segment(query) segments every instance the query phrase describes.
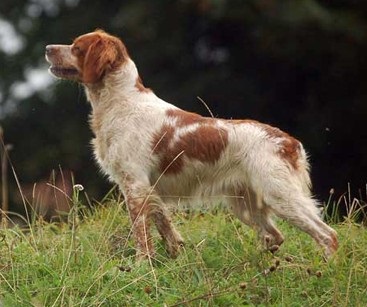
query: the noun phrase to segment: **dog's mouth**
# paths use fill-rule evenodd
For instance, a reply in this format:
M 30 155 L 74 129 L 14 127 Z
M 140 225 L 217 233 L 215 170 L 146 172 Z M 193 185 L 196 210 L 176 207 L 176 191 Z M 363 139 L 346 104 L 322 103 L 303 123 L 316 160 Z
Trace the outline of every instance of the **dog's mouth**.
M 56 66 L 52 65 L 49 69 L 50 72 L 55 76 L 61 78 L 71 79 L 75 79 L 78 75 L 79 74 L 78 70 L 72 67 L 66 67 Z

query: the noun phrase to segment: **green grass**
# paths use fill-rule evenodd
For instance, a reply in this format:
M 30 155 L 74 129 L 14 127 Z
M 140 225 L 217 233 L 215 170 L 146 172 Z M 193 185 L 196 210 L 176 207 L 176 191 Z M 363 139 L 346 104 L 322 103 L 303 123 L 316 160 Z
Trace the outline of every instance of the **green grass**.
M 297 306 L 367 306 L 367 230 L 350 221 L 333 226 L 339 233 L 340 247 L 335 257 L 328 262 L 323 261 L 321 252 L 307 235 L 279 220 L 279 226 L 286 237 L 285 243 L 275 256 L 262 250 L 255 233 L 224 210 L 176 214 L 172 219 L 186 240 L 186 244 L 178 258 L 174 260 L 168 258 L 158 234 L 154 231 L 154 239 L 157 250 L 157 259 L 153 262 L 135 262 L 133 241 L 130 237 L 130 224 L 125 207 L 116 201 L 109 201 L 93 210 L 80 209 L 77 216 L 75 209 L 70 215 L 68 224 L 48 224 L 40 220 L 32 222 L 32 227 L 26 232 L 16 228 L 0 230 L 0 306 L 242 306 L 246 305 Z

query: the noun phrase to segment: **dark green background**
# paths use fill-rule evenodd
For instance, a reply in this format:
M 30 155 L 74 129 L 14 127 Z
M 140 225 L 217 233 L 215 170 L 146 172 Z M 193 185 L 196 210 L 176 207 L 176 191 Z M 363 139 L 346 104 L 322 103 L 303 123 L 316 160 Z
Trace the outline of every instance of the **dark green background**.
M 367 95 L 367 1 L 361 0 L 236 0 L 212 0 L 190 1 L 146 0 L 114 1 L 70 0 L 48 1 L 0 0 L 0 18 L 9 21 L 24 40 L 24 48 L 12 55 L 0 52 L 0 103 L 2 107 L 10 98 L 10 90 L 14 82 L 24 80 L 24 70 L 29 67 L 47 67 L 44 58 L 44 45 L 55 43 L 70 43 L 74 37 L 97 28 L 102 28 L 122 38 L 137 65 L 146 86 L 151 87 L 158 96 L 183 108 L 209 116 L 208 111 L 196 97 L 202 97 L 215 116 L 227 118 L 251 118 L 275 125 L 300 139 L 310 154 L 315 193 L 323 200 L 327 199 L 330 188 L 335 188 L 337 195 L 342 195 L 350 182 L 354 195 L 365 199 L 365 192 L 360 196 L 360 189 L 365 191 L 367 164 L 367 131 L 366 127 Z M 82 87 L 69 82 L 56 81 L 45 90 L 39 91 L 25 99 L 13 99 L 15 111 L 1 120 L 7 141 L 15 145 L 10 157 L 21 182 L 33 182 L 48 175 L 53 168 L 73 169 L 77 183 L 83 183 L 91 197 L 99 198 L 110 188 L 94 164 L 89 143 L 91 136 L 87 122 L 89 109 Z

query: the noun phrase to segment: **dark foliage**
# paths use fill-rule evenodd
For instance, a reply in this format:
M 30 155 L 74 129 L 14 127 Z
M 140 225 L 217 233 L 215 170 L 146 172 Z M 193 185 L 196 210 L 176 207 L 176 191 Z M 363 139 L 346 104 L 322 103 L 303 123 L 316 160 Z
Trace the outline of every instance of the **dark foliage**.
M 93 161 L 89 145 L 90 134 L 87 122 L 89 109 L 81 87 L 71 83 L 57 81 L 44 89 L 23 95 L 14 95 L 14 83 L 24 81 L 30 68 L 48 69 L 43 57 L 45 45 L 51 43 L 67 43 L 80 34 L 102 28 L 124 39 L 145 83 L 164 99 L 190 110 L 209 115 L 207 110 L 196 97 L 200 95 L 217 117 L 252 118 L 278 126 L 302 140 L 311 157 L 314 190 L 324 200 L 333 186 L 339 194 L 345 192 L 348 181 L 356 191 L 365 187 L 367 166 L 367 130 L 363 126 L 367 111 L 367 75 L 367 1 L 289 0 L 250 0 L 146 1 L 140 0 L 118 1 L 61 0 L 51 1 L 2 0 L 0 4 L 0 18 L 12 24 L 23 40 L 23 47 L 13 54 L 0 51 L 0 113 L 7 140 L 14 145 L 12 160 L 21 181 L 32 182 L 49 174 L 51 169 L 60 167 L 73 170 L 77 181 L 83 183 L 95 197 L 105 193 L 107 188 Z M 4 108 L 9 109 L 9 104 L 14 110 L 4 116 Z

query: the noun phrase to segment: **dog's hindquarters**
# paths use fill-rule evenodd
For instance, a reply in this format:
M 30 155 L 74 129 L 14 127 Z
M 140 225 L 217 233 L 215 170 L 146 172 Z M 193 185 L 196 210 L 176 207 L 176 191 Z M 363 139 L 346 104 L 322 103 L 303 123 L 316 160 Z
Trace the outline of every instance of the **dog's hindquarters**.
M 282 244 L 283 238 L 272 222 L 270 217 L 271 213 L 287 221 L 310 235 L 325 251 L 327 257 L 333 254 L 336 250 L 338 245 L 336 232 L 322 221 L 319 215 L 318 203 L 312 197 L 310 191 L 310 183 L 307 158 L 302 146 L 300 144 L 297 160 L 297 168 L 291 165 L 279 155 L 273 154 L 264 154 L 260 153 L 257 159 L 251 158 L 251 166 L 246 161 L 246 166 L 249 173 L 246 184 L 248 185 L 249 195 L 253 194 L 252 199 L 248 203 L 250 204 L 251 212 L 249 221 L 258 226 L 263 233 L 271 235 L 271 242 L 277 245 Z M 234 212 L 238 211 L 238 204 L 237 208 Z

